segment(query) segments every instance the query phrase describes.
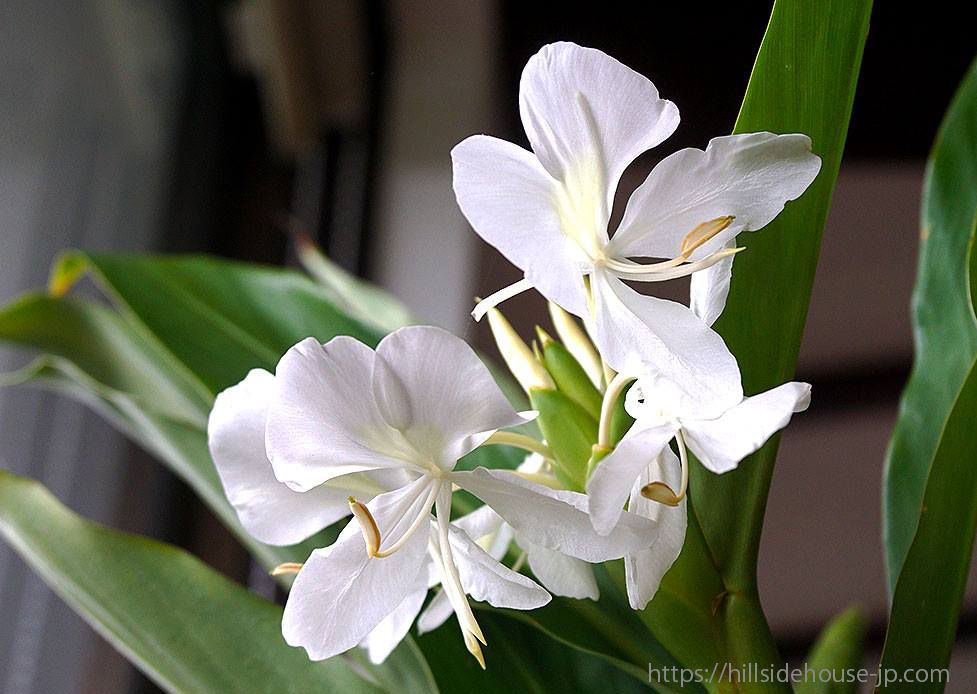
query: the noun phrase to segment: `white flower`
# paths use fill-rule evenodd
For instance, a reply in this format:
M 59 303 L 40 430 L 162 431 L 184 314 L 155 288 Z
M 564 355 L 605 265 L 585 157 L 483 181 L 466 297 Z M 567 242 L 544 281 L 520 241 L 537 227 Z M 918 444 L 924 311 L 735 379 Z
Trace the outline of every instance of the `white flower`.
M 525 272 L 524 280 L 491 296 L 476 309 L 476 318 L 488 307 L 531 286 L 570 312 L 593 321 L 604 359 L 618 371 L 633 368 L 634 342 L 643 345 L 647 361 L 684 388 L 718 387 L 734 362 L 719 337 L 707 328 L 722 310 L 728 289 L 734 237 L 741 232 L 763 228 L 807 188 L 821 167 L 806 135 L 757 133 L 716 138 L 703 150 L 688 148 L 664 158 L 632 195 L 613 238 L 608 228 L 615 192 L 624 169 L 640 154 L 664 141 L 679 125 L 678 109 L 660 96 L 652 82 L 603 53 L 567 42 L 544 46 L 525 66 L 520 85 L 520 115 L 533 151 L 482 134 L 468 138 L 453 149 L 454 187 L 458 203 L 476 232 Z M 638 294 L 622 281 L 659 281 L 692 274 L 692 312 L 680 304 Z M 665 258 L 654 264 L 636 263 L 633 258 Z
M 707 469 L 719 474 L 733 470 L 743 458 L 760 448 L 770 436 L 787 425 L 793 413 L 805 410 L 810 402 L 810 384 L 791 382 L 752 397 L 743 397 L 738 377 L 734 389 L 739 389 L 739 397 L 715 402 L 706 410 L 700 403 L 689 409 L 694 400 L 675 398 L 672 390 L 656 388 L 662 379 L 641 379 L 627 392 L 625 406 L 636 422 L 621 441 L 596 467 L 587 485 L 592 521 L 597 532 L 606 532 L 613 528 L 629 496 L 633 502 L 636 484 L 652 462 L 675 438 L 681 458 L 681 480 L 676 494 L 674 483 L 661 479 L 644 482 L 637 488 L 650 498 L 662 503 L 676 505 L 684 498 L 688 479 L 687 446 Z M 657 465 L 669 468 L 667 454 Z
M 408 629 L 434 574 L 438 574 L 470 650 L 481 661 L 479 642 L 485 643 L 465 595 L 502 607 L 529 609 L 545 604 L 550 596 L 533 582 L 499 564 L 448 522 L 453 483 L 506 510 L 505 517 L 517 528 L 528 526 L 527 537 L 557 546 L 593 562 L 624 556 L 655 541 L 653 524 L 630 513 L 603 538 L 591 528 L 584 495 L 554 491 L 502 471 L 453 471 L 459 458 L 490 439 L 495 430 L 527 420 L 512 409 L 482 363 L 464 342 L 437 327 L 408 327 L 390 334 L 374 351 L 351 338 L 339 337 L 324 345 L 308 338 L 286 352 L 273 376 L 259 370 L 218 397 L 208 428 L 212 453 L 228 495 L 248 531 L 270 544 L 294 544 L 352 510 L 356 520 L 347 525 L 333 546 L 315 551 L 300 570 L 290 593 L 282 624 L 286 642 L 304 647 L 313 659 L 324 659 L 362 643 L 374 658 L 384 657 Z M 432 506 L 438 515 L 432 526 Z

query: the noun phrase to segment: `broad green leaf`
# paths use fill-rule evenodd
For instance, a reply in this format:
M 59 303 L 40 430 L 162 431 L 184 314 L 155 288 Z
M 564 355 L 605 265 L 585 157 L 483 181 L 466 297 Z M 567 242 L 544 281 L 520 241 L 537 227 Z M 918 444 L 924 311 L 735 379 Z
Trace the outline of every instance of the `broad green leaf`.
M 856 672 L 861 669 L 867 625 L 864 618 L 857 609 L 849 609 L 833 618 L 819 636 L 807 659 L 807 671 L 811 673 L 810 678 L 797 683 L 794 687 L 795 694 L 857 694 L 860 686 Z
M 823 164 L 816 180 L 800 199 L 789 203 L 775 221 L 760 231 L 738 235 L 737 243 L 747 249 L 736 257 L 728 303 L 716 327 L 740 362 L 746 394 L 756 394 L 793 378 L 809 302 L 822 234 L 841 161 L 872 4 L 870 0 L 776 0 L 736 124 L 733 132 L 805 133 Z M 719 477 L 695 465 L 691 487 L 693 495 L 702 500 L 696 507 L 705 539 L 730 591 L 751 590 L 755 584 L 755 567 L 764 511 L 778 443 L 776 438 L 732 472 Z
M 977 522 L 977 440 L 973 425 L 977 418 L 977 361 L 975 361 L 956 399 L 941 435 L 926 483 L 918 526 L 898 578 L 893 596 L 881 667 L 883 672 L 900 673 L 909 670 L 947 668 L 955 637 L 960 608 L 969 570 Z M 896 682 L 879 688 L 879 692 L 910 692 L 914 694 L 943 691 L 946 681 L 925 683 Z
M 302 650 L 286 646 L 280 632 L 282 608 L 255 596 L 179 549 L 150 540 L 107 529 L 83 520 L 65 508 L 38 483 L 0 471 L 0 533 L 48 584 L 118 650 L 167 691 L 194 694 L 267 691 L 284 692 L 338 691 L 371 693 L 411 691 L 433 692 L 434 683 L 404 677 L 396 689 L 386 689 L 366 671 L 352 667 L 344 657 L 314 664 Z
M 747 249 L 736 258 L 727 306 L 716 326 L 739 361 L 747 394 L 755 394 L 790 380 L 794 373 L 824 226 L 842 156 L 871 10 L 871 0 L 776 0 L 733 132 L 805 133 L 812 138 L 814 152 L 822 158 L 822 168 L 811 188 L 761 231 L 741 234 L 736 241 Z M 683 552 L 642 617 L 665 646 L 686 665 L 709 668 L 720 662 L 736 667 L 780 663 L 780 658 L 760 606 L 756 585 L 756 562 L 765 506 L 777 448 L 776 436 L 762 449 L 742 462 L 737 470 L 718 477 L 697 464 L 692 466 L 689 532 Z M 713 691 L 790 692 L 789 686 L 776 683 L 727 683 L 712 684 Z
M 888 582 L 891 595 L 916 531 L 924 489 L 948 416 L 977 353 L 977 324 L 974 319 L 967 268 L 967 249 L 971 239 L 977 201 L 977 62 L 970 69 L 945 117 L 930 156 L 923 190 L 922 227 L 919 263 L 912 305 L 916 360 L 902 397 L 899 416 L 888 451 L 884 480 L 883 515 Z

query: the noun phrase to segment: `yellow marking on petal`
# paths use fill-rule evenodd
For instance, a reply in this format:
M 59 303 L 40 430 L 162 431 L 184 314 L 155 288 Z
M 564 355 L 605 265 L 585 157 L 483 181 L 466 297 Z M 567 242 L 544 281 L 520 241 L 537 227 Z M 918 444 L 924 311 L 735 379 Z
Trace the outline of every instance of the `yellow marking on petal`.
M 278 565 L 271 570 L 270 575 L 275 577 L 285 575 L 296 575 L 303 567 L 303 563 L 287 562 Z
M 698 225 L 684 237 L 680 247 L 680 256 L 687 259 L 694 251 L 713 238 L 719 233 L 730 226 L 736 216 L 728 215 L 716 218 L 702 223 Z
M 375 557 L 379 549 L 381 538 L 380 532 L 377 524 L 367 506 L 357 501 L 354 497 L 350 496 L 348 499 L 350 509 L 353 516 L 359 524 L 366 546 L 367 552 L 369 557 Z

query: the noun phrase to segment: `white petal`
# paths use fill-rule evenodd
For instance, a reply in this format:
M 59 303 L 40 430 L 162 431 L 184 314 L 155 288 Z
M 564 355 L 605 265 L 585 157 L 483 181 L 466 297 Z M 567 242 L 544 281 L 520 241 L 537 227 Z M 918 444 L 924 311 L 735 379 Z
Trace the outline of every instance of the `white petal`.
M 459 571 L 462 586 L 466 594 L 479 601 L 486 602 L 495 607 L 525 610 L 535 609 L 548 603 L 551 599 L 548 593 L 531 579 L 510 569 L 491 556 L 477 544 L 462 530 L 452 525 L 449 529 L 452 554 Z
M 309 337 L 293 347 L 280 359 L 276 372 L 274 394 L 268 411 L 266 447 L 277 477 L 297 490 L 310 489 L 338 476 L 366 470 L 404 466 L 391 451 L 378 452 L 377 448 L 386 445 L 392 431 L 382 418 L 372 397 L 371 384 L 374 353 L 365 345 L 350 337 L 336 337 L 324 346 Z
M 595 339 L 604 358 L 616 371 L 634 375 L 653 374 L 659 377 L 656 387 L 670 400 L 668 410 L 673 411 L 696 411 L 719 414 L 743 398 L 738 364 L 721 337 L 684 306 L 675 302 L 639 294 L 609 273 L 598 271 L 591 277 L 595 303 Z
M 371 663 L 381 664 L 403 639 L 408 633 L 424 602 L 427 593 L 426 589 L 413 592 L 407 595 L 398 607 L 380 622 L 359 645 L 367 651 Z
M 449 597 L 446 591 L 442 589 L 437 592 L 429 604 L 423 611 L 418 619 L 417 623 L 418 633 L 423 634 L 432 631 L 440 626 L 450 617 L 453 612 L 453 608 Z
M 757 450 L 775 433 L 786 426 L 794 412 L 803 411 L 809 405 L 811 385 L 792 381 L 755 396 L 746 398 L 718 418 L 710 420 L 682 420 L 688 446 L 704 466 L 718 474 L 734 469 L 743 458 Z
M 687 525 L 687 504 L 685 499 L 676 507 L 667 506 L 647 499 L 640 494 L 641 488 L 651 482 L 663 481 L 673 489 L 679 489 L 681 475 L 680 462 L 670 448 L 665 448 L 652 464 L 644 470 L 633 486 L 628 507 L 630 511 L 656 521 L 659 525 L 659 537 L 650 548 L 628 556 L 624 559 L 626 583 L 630 606 L 636 610 L 642 610 L 657 592 L 662 578 L 680 554 L 684 541 Z
M 732 268 L 735 256 L 728 256 L 708 267 L 692 274 L 690 280 L 690 308 L 705 324 L 711 326 L 723 312 L 730 288 Z M 727 249 L 735 248 L 735 240 L 730 240 L 723 247 Z
M 820 168 L 820 158 L 812 153 L 810 138 L 800 134 L 777 135 L 765 132 L 719 137 L 710 141 L 705 151 L 692 148 L 680 150 L 661 161 L 631 197 L 621 223 L 610 244 L 610 253 L 616 257 L 638 256 L 671 257 L 678 255 L 683 238 L 699 224 L 726 215 L 736 216 L 733 224 L 692 254 L 692 259 L 698 259 L 713 252 L 740 232 L 759 229 L 765 226 L 781 212 L 786 202 L 798 198 L 815 178 Z
M 400 381 L 393 390 L 403 394 L 400 407 L 410 410 L 397 416 L 409 419 L 409 426 L 402 432 L 415 448 L 445 469 L 451 469 L 459 458 L 479 445 L 497 429 L 525 423 L 525 419 L 512 408 L 488 370 L 471 348 L 461 339 L 442 329 L 429 326 L 412 326 L 399 329 L 383 339 L 377 348 L 377 358 L 385 361 L 384 379 L 376 381 L 376 389 L 389 388 L 382 380 L 396 379 Z
M 265 451 L 265 431 L 266 413 L 273 388 L 274 376 L 266 371 L 256 368 L 240 383 L 225 390 L 217 396 L 208 423 L 208 440 L 210 451 L 226 494 L 245 529 L 259 541 L 274 545 L 288 545 L 297 543 L 348 514 L 347 489 L 319 487 L 303 493 L 293 491 L 277 480 Z
M 333 546 L 313 552 L 295 579 L 283 614 L 282 633 L 288 645 L 304 647 L 312 660 L 321 660 L 339 654 L 358 644 L 410 594 L 426 588 L 427 573 L 426 568 L 428 532 L 415 532 L 398 551 L 385 558 L 369 557 L 360 529 L 354 521 L 347 525 Z M 405 522 L 401 514 L 416 490 L 410 486 L 375 497 L 368 505 L 383 537 L 396 536 Z
M 533 150 L 548 172 L 567 187 L 569 195 L 576 198 L 577 212 L 583 212 L 579 198 L 590 195 L 598 196 L 594 204 L 585 206 L 601 242 L 607 241 L 607 223 L 619 179 L 624 170 L 638 155 L 665 140 L 677 127 L 679 120 L 678 110 L 673 103 L 662 99 L 652 81 L 600 51 L 565 42 L 546 45 L 527 62 L 520 83 L 520 114 Z
M 581 599 L 588 598 L 594 600 L 599 599 L 599 589 L 592 568 L 588 562 L 562 554 L 533 543 L 523 537 L 518 537 L 517 542 L 527 553 L 528 564 L 533 573 L 542 585 L 552 593 L 560 596 Z
M 582 315 L 587 309 L 581 270 L 587 260 L 578 245 L 563 230 L 556 201 L 557 182 L 548 174 L 533 154 L 516 145 L 489 136 L 477 135 L 466 139 L 452 150 L 454 192 L 459 206 L 475 231 L 525 273 L 527 278 L 538 291 L 570 312 Z
M 519 535 L 534 543 L 592 563 L 615 559 L 648 546 L 653 542 L 656 531 L 653 523 L 629 513 L 623 513 L 619 523 L 608 536 L 598 535 L 591 525 L 587 496 L 571 491 L 555 490 L 527 481 L 508 471 L 479 468 L 471 472 L 457 472 L 452 475 L 452 481 L 481 499 L 490 506 L 512 526 Z
M 482 506 L 474 511 L 453 521 L 454 525 L 462 530 L 491 556 L 499 561 L 504 557 L 513 538 L 514 533 L 511 527 L 489 506 Z
M 645 427 L 638 421 L 611 453 L 598 464 L 587 484 L 592 525 L 598 533 L 605 535 L 613 530 L 620 518 L 634 482 L 668 444 L 679 428 L 674 422 Z

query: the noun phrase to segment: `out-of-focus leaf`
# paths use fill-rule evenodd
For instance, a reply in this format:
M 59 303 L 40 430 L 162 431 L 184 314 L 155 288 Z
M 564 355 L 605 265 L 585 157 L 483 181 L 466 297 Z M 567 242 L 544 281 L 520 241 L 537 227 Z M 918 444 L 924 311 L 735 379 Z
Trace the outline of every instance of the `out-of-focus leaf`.
M 291 346 L 310 335 L 324 342 L 337 335 L 349 335 L 374 346 L 383 334 L 345 315 L 327 298 L 323 289 L 310 279 L 296 272 L 233 262 L 202 256 L 139 256 L 75 253 L 66 254 L 52 271 L 51 287 L 62 292 L 73 284 L 86 270 L 125 314 L 152 335 L 214 393 L 240 381 L 250 369 L 260 367 L 273 370 L 281 356 Z
M 900 675 L 908 670 L 930 672 L 932 682 L 891 681 L 882 685 L 877 691 L 922 694 L 943 692 L 947 678 L 937 678 L 935 673 L 948 666 L 955 637 L 961 604 L 968 577 L 977 525 L 977 437 L 973 424 L 977 421 L 977 362 L 975 358 L 938 437 L 938 445 L 927 474 L 913 539 L 899 572 L 893 595 L 881 667 L 883 674 Z M 977 246 L 972 240 L 970 251 L 970 273 L 977 273 Z
M 407 685 L 420 694 L 435 690 L 434 682 L 402 679 L 396 689 L 385 689 L 366 670 L 360 671 L 342 657 L 314 664 L 302 650 L 286 646 L 280 632 L 282 610 L 223 577 L 181 550 L 150 540 L 106 529 L 81 519 L 63 506 L 39 484 L 0 470 L 0 533 L 51 587 L 115 647 L 166 691 L 193 694 L 267 691 L 284 692 L 336 691 L 373 693 L 403 691 Z
M 794 688 L 795 694 L 857 694 L 860 684 L 856 672 L 861 668 L 867 625 L 864 618 L 857 609 L 849 609 L 834 618 L 823 630 L 807 659 L 807 671 L 811 673 L 810 677 L 795 684 Z
M 977 201 L 977 62 L 969 69 L 945 118 L 930 155 L 923 192 L 922 227 L 918 272 L 912 304 L 916 360 L 902 397 L 899 416 L 887 456 L 883 489 L 883 527 L 889 588 L 891 595 L 915 534 L 928 477 L 950 412 L 977 354 L 977 328 L 972 307 L 970 283 L 974 277 L 967 272 L 968 246 L 971 242 Z

